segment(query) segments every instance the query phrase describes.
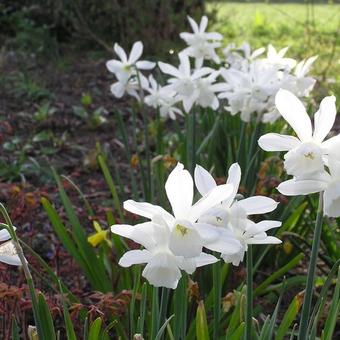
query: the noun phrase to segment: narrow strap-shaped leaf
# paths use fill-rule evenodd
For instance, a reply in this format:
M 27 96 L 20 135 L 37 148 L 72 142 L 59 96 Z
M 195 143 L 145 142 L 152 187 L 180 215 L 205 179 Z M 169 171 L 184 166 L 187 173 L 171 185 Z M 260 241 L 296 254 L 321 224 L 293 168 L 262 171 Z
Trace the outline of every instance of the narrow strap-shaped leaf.
M 276 334 L 275 340 L 283 340 L 286 335 L 289 328 L 295 319 L 302 305 L 303 299 L 303 294 L 299 293 L 293 299 L 284 315 Z
M 76 336 L 70 316 L 68 309 L 68 307 L 66 304 L 64 297 L 64 292 L 60 282 L 59 283 L 59 288 L 61 293 L 61 297 L 63 305 L 63 312 L 65 325 L 67 337 L 67 340 L 77 340 Z M 86 325 L 87 323 L 86 318 L 85 322 L 85 326 L 87 327 Z M 83 339 L 86 340 L 86 338 Z
M 98 161 L 102 171 L 107 184 L 110 190 L 115 208 L 121 220 L 121 223 L 124 223 L 124 216 L 121 207 L 121 202 L 120 202 L 116 188 L 108 167 L 103 156 L 99 154 L 98 159 Z
M 54 176 L 58 186 L 59 194 L 65 209 L 67 217 L 72 227 L 72 232 L 74 235 L 74 240 L 78 247 L 78 251 L 81 255 L 83 259 L 87 264 L 89 273 L 91 273 L 92 280 L 95 284 L 94 288 L 102 291 L 107 292 L 111 290 L 111 285 L 110 280 L 106 274 L 104 263 L 97 257 L 95 252 L 88 242 L 86 233 L 79 220 L 72 205 L 72 203 L 65 191 L 63 186 L 57 173 L 53 169 Z
M 155 340 L 159 340 L 161 339 L 164 332 L 167 326 L 171 320 L 174 316 L 175 315 L 171 315 L 163 324 L 159 330 L 155 338 Z
M 282 276 L 297 265 L 304 256 L 304 254 L 300 253 L 285 265 L 271 275 L 254 290 L 254 295 L 258 295 L 261 294 L 266 287 L 275 280 Z
M 197 340 L 208 340 L 210 339 L 209 334 L 207 319 L 203 300 L 201 300 L 198 305 L 197 311 L 196 314 L 196 336 Z
M 90 326 L 88 339 L 91 340 L 97 340 L 99 339 L 102 323 L 102 319 L 99 317 L 93 321 Z
M 45 299 L 44 295 L 40 293 L 38 296 L 38 306 L 39 310 L 40 320 L 42 324 L 42 329 L 44 336 L 45 339 L 55 340 L 56 338 L 56 334 L 54 329 L 53 320 L 48 306 Z
M 242 322 L 232 335 L 231 335 L 227 337 L 226 336 L 226 340 L 237 340 L 242 339 L 245 327 L 245 322 Z
M 340 308 L 340 267 L 339 265 L 337 281 L 334 293 L 332 299 L 332 301 L 325 324 L 324 329 L 324 335 L 323 340 L 331 340 L 333 337 L 334 330 L 338 319 Z
M 12 318 L 12 331 L 11 329 L 12 340 L 20 340 L 19 329 L 14 315 Z

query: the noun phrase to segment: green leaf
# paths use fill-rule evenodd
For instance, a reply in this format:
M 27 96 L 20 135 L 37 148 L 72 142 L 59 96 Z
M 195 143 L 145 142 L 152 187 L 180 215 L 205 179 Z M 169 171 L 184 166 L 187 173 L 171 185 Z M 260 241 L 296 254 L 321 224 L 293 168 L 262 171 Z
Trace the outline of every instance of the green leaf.
M 284 315 L 276 334 L 275 340 L 283 340 L 286 335 L 289 328 L 295 319 L 301 307 L 303 300 L 303 295 L 300 293 L 295 296 Z
M 332 283 L 333 277 L 336 273 L 339 267 L 340 263 L 340 258 L 333 266 L 327 277 L 327 278 L 322 288 L 313 310 L 309 327 L 310 328 L 316 333 L 317 326 L 319 318 L 321 314 L 328 296 L 329 290 Z
M 65 325 L 67 337 L 67 340 L 77 340 L 75 332 L 73 326 L 68 309 L 68 307 L 66 304 L 64 297 L 64 292 L 60 280 L 59 282 L 59 287 L 61 295 L 61 297 L 63 305 L 63 312 Z
M 209 333 L 208 326 L 205 309 L 203 300 L 201 300 L 198 305 L 196 316 L 196 336 L 197 340 L 209 340 Z
M 164 323 L 160 329 L 159 330 L 155 338 L 155 340 L 161 340 L 163 334 L 165 330 L 165 329 L 173 317 L 175 315 L 171 315 Z
M 78 106 L 74 106 L 72 107 L 73 111 L 74 114 L 82 119 L 87 119 L 89 116 L 88 112 L 82 107 Z
M 53 134 L 52 132 L 47 130 L 44 130 L 40 132 L 36 134 L 35 134 L 32 140 L 32 141 L 36 143 L 38 142 L 42 142 L 51 140 L 53 138 Z
M 96 254 L 94 250 L 87 240 L 87 236 L 84 229 L 79 220 L 77 216 L 70 200 L 64 189 L 57 173 L 53 169 L 53 173 L 59 189 L 59 194 L 66 212 L 67 217 L 72 227 L 72 232 L 74 236 L 74 240 L 77 246 L 78 251 L 81 256 L 87 267 L 87 270 L 90 275 L 94 289 L 99 290 L 103 292 L 107 292 L 111 291 L 111 281 L 106 272 L 105 267 L 103 262 Z
M 38 298 L 38 306 L 40 318 L 44 339 L 49 340 L 55 340 L 56 336 L 54 328 L 53 321 L 50 311 L 45 299 L 44 295 L 41 293 L 39 293 Z
M 291 269 L 297 265 L 304 256 L 304 254 L 300 253 L 285 265 L 271 275 L 254 290 L 254 296 L 261 294 L 272 282 L 282 276 L 286 273 Z
M 226 336 L 226 340 L 238 340 L 242 339 L 243 334 L 244 332 L 245 326 L 245 322 L 242 322 L 233 334 L 227 337 Z
M 281 228 L 279 228 L 279 229 L 276 236 L 280 238 L 284 232 L 288 230 L 289 231 L 293 230 L 300 220 L 304 215 L 303 214 L 304 211 L 308 205 L 308 202 L 305 201 L 298 207 L 294 210 L 288 218 L 283 224 Z
M 234 294 L 237 294 L 236 300 L 235 307 L 232 313 L 230 321 L 228 326 L 227 333 L 227 337 L 235 332 L 243 320 L 242 319 L 245 301 L 245 291 L 246 287 L 244 286 L 239 292 L 235 291 Z
M 12 340 L 20 340 L 19 329 L 15 318 L 13 315 L 12 320 Z
M 97 319 L 92 322 L 90 326 L 88 339 L 91 340 L 98 340 L 99 338 L 100 333 L 102 324 L 102 320 L 99 316 Z
M 337 281 L 334 293 L 332 297 L 332 301 L 331 305 L 325 324 L 323 332 L 322 340 L 332 340 L 335 327 L 338 319 L 340 308 L 340 267 L 339 265 Z
M 118 196 L 116 188 L 111 175 L 108 167 L 106 163 L 105 158 L 101 155 L 98 156 L 98 161 L 104 175 L 104 177 L 109 188 L 113 199 L 114 206 L 120 218 L 122 223 L 124 223 L 124 216 L 121 208 L 121 204 Z
M 55 232 L 62 243 L 67 250 L 89 276 L 90 276 L 87 270 L 87 266 L 69 234 L 66 229 L 61 220 L 58 214 L 54 208 L 51 204 L 46 198 L 42 197 L 41 202 L 44 208 L 44 209 L 47 214 Z
M 81 104 L 86 107 L 90 106 L 92 103 L 92 98 L 90 94 L 91 93 L 84 93 L 82 96 L 81 100 Z

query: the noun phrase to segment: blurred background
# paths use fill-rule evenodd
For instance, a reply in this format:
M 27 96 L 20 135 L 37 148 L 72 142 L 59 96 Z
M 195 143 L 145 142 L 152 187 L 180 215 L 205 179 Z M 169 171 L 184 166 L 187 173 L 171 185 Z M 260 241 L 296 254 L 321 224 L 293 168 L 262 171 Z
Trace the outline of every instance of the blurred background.
M 271 43 L 278 49 L 289 46 L 289 56 L 300 59 L 316 55 L 320 56 L 311 72 L 319 80 L 313 94 L 316 102 L 328 93 L 339 94 L 340 64 L 340 4 L 335 1 L 237 1 L 179 0 L 141 0 L 135 1 L 113 0 L 2 0 L 0 4 L 0 139 L 1 143 L 0 166 L 0 180 L 5 181 L 25 181 L 29 179 L 38 185 L 51 179 L 49 164 L 71 171 L 77 169 L 79 156 L 83 159 L 83 169 L 94 167 L 95 142 L 108 143 L 108 148 L 114 148 L 111 124 L 113 124 L 112 109 L 117 105 L 124 108 L 126 99 L 115 100 L 108 89 L 113 78 L 106 69 L 105 62 L 113 57 L 113 43 L 118 42 L 128 51 L 134 41 L 141 40 L 144 44 L 144 56 L 151 61 L 175 59 L 176 51 L 184 47 L 183 42 L 179 37 L 179 32 L 191 30 L 185 16 L 190 15 L 198 20 L 204 13 L 209 16 L 209 30 L 216 30 L 224 35 L 224 44 L 249 42 L 254 49 Z
M 110 85 L 115 77 L 106 70 L 105 62 L 113 57 L 113 46 L 116 41 L 128 52 L 137 39 L 143 42 L 145 60 L 177 61 L 175 52 L 185 47 L 179 36 L 180 32 L 191 30 L 185 16 L 189 15 L 198 20 L 205 13 L 209 18 L 209 31 L 219 31 L 224 37 L 224 44 L 249 42 L 253 49 L 273 44 L 278 50 L 289 45 L 288 56 L 298 60 L 317 55 L 319 56 L 310 73 L 317 78 L 317 84 L 311 95 L 314 104 L 328 94 L 340 95 L 340 1 L 231 1 L 180 0 L 0 0 L 0 201 L 5 202 L 16 225 L 20 227 L 20 235 L 73 288 L 86 293 L 89 289 L 79 269 L 61 247 L 40 205 L 40 197 L 48 197 L 51 202 L 60 202 L 50 165 L 60 174 L 65 175 L 80 187 L 96 212 L 96 218 L 106 221 L 106 215 L 112 205 L 111 197 L 97 161 L 99 144 L 106 156 L 120 192 L 128 195 L 131 188 L 128 172 L 132 167 L 135 174 L 139 174 L 137 156 L 127 160 L 126 151 L 119 135 L 115 109 L 119 108 L 131 136 L 136 134 L 137 146 L 142 144 L 142 123 L 138 120 L 136 129 L 132 128 L 130 110 L 132 105 L 126 98 L 115 99 L 110 92 Z M 92 227 L 87 212 L 68 179 L 64 184 L 72 193 L 72 198 L 81 219 Z M 11 272 L 3 270 L 0 263 L 0 282 L 16 282 L 17 276 Z M 171 152 L 176 148 L 177 138 L 171 131 L 163 137 Z M 337 259 L 339 249 L 330 235 L 331 254 Z M 12 299 L 12 292 L 4 289 L 3 305 Z M 85 296 L 90 302 L 98 306 L 98 296 Z M 149 127 L 150 135 L 155 135 L 156 127 L 152 121 Z M 292 246 L 286 242 L 285 254 L 290 254 Z M 58 306 L 53 296 L 48 302 L 52 307 Z M 65 212 L 59 203 L 58 210 L 63 217 Z M 174 158 L 168 157 L 169 166 L 175 162 Z M 25 307 L 25 301 L 20 298 L 18 303 Z M 42 279 L 37 285 L 45 287 Z M 285 256 L 276 260 L 281 263 Z

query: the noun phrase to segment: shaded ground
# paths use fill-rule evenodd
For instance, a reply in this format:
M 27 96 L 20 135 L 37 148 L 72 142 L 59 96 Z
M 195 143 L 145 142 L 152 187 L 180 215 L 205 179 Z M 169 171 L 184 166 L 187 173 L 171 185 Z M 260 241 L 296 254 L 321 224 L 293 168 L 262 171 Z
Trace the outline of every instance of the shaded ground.
M 124 107 L 124 102 L 115 102 L 109 92 L 110 77 L 105 67 L 105 59 L 93 60 L 87 56 L 74 57 L 75 63 L 58 68 L 55 63 L 40 63 L 33 59 L 24 61 L 12 54 L 2 54 L 1 62 L 0 135 L 1 140 L 0 201 L 5 203 L 18 230 L 19 236 L 33 248 L 63 279 L 66 285 L 78 296 L 83 296 L 84 303 L 92 304 L 101 299 L 98 295 L 90 297 L 89 287 L 73 260 L 60 245 L 40 204 L 40 199 L 43 195 L 56 205 L 60 215 L 64 215 L 62 208 L 58 206 L 59 199 L 56 185 L 51 170 L 52 165 L 59 174 L 66 175 L 74 181 L 83 191 L 97 215 L 96 219 L 106 228 L 106 209 L 112 209 L 109 191 L 96 162 L 96 142 L 113 154 L 116 166 L 120 167 L 122 155 L 122 147 L 117 139 L 117 133 L 112 110 L 113 105 Z M 0 281 L 14 284 L 12 291 L 4 284 L 2 293 L 5 301 L 13 299 L 13 294 L 18 297 L 26 293 L 18 288 L 24 280 L 22 273 L 18 278 L 16 268 L 0 264 L 2 269 Z M 64 180 L 64 184 L 74 203 L 79 217 L 90 233 L 94 231 L 87 213 L 78 195 L 68 182 Z M 38 263 L 31 256 L 27 255 L 32 267 L 39 271 L 34 274 L 37 287 L 45 290 L 50 286 L 40 276 Z M 92 112 L 100 108 L 102 124 L 90 123 Z M 37 119 L 37 112 L 47 105 L 52 113 L 43 119 Z M 85 110 L 90 116 L 82 118 L 76 115 L 76 107 Z M 58 299 L 55 294 L 49 303 L 57 309 Z M 5 330 L 0 328 L 0 334 L 5 334 Z M 22 304 L 18 310 L 24 310 Z

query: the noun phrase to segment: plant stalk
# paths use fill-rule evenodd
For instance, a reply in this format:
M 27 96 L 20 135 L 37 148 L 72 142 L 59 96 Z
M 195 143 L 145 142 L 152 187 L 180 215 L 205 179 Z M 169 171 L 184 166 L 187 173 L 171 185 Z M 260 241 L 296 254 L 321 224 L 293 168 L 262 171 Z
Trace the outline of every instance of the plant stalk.
M 246 340 L 251 340 L 252 338 L 252 328 L 253 306 L 253 268 L 252 249 L 252 245 L 248 245 L 248 248 L 246 254 L 246 263 L 247 279 L 246 296 L 247 294 L 246 305 L 246 323 L 245 328 Z
M 0 210 L 5 220 L 8 227 L 8 231 L 11 237 L 18 256 L 21 262 L 25 277 L 28 284 L 32 302 L 32 306 L 34 317 L 36 323 L 38 335 L 39 339 L 43 340 L 44 338 L 40 322 L 37 297 L 34 286 L 33 279 L 26 260 L 21 246 L 13 225 L 8 213 L 6 209 L 2 203 L 0 203 Z
M 195 106 L 187 116 L 187 132 L 188 136 L 187 141 L 187 166 L 191 175 L 193 176 L 196 163 L 196 119 Z
M 315 275 L 316 265 L 321 236 L 323 220 L 323 192 L 320 192 L 319 197 L 319 204 L 317 214 L 314 236 L 313 240 L 311 256 L 307 276 L 307 280 L 304 298 L 302 309 L 299 332 L 298 340 L 306 340 L 308 331 L 308 324 L 313 294 Z

